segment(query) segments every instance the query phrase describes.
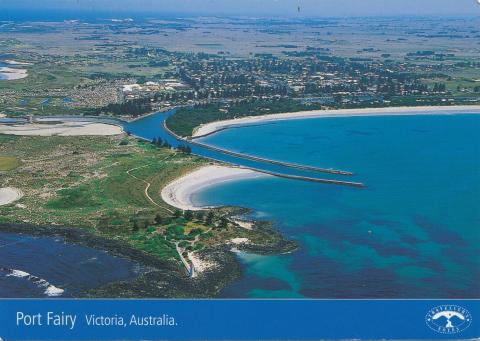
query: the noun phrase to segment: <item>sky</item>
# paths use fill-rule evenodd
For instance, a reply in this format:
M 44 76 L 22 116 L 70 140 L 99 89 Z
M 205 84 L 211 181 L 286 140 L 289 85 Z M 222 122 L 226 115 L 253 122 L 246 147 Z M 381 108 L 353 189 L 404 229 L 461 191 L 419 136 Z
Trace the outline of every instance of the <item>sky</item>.
M 463 15 L 480 15 L 480 0 L 40 0 L 0 0 L 0 10 L 17 9 L 26 9 L 34 11 L 57 9 L 58 10 L 74 10 L 121 12 L 135 14 L 142 13 L 204 15 L 231 15 L 264 16 L 303 16 L 314 17 L 337 16 L 373 16 L 416 15 L 422 16 L 435 15 L 450 16 Z M 300 14 L 297 10 L 300 5 Z

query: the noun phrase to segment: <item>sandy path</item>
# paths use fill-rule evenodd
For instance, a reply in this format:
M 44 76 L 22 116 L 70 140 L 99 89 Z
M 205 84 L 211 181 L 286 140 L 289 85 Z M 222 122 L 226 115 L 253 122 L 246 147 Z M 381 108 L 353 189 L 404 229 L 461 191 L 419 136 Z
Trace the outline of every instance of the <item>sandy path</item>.
M 174 212 L 168 208 L 162 206 L 154 201 L 149 194 L 148 191 L 151 185 L 150 183 L 146 181 L 131 174 L 131 172 L 140 169 L 150 166 L 150 164 L 146 164 L 148 165 L 145 165 L 133 168 L 127 171 L 126 173 L 133 178 L 146 184 L 146 189 L 145 187 L 144 193 L 147 198 L 151 203 L 157 207 L 167 211 L 173 214 Z M 163 161 L 164 161 L 170 157 L 171 156 L 169 156 L 162 160 Z

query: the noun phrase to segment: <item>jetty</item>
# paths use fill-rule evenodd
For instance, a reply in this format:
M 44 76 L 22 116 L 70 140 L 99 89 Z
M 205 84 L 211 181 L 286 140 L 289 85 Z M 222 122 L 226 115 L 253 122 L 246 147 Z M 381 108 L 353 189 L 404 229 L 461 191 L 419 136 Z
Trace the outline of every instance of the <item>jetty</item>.
M 163 126 L 165 130 L 179 141 L 196 146 L 218 152 L 243 159 L 248 160 L 265 163 L 284 167 L 289 168 L 321 173 L 325 173 L 346 176 L 351 176 L 355 174 L 352 172 L 341 170 L 304 165 L 274 160 L 245 154 L 230 151 L 225 149 L 212 146 L 199 142 L 190 140 L 178 135 L 171 130 L 167 125 L 165 119 L 163 122 Z
M 278 177 L 283 178 L 313 182 L 338 185 L 353 187 L 362 188 L 366 188 L 366 184 L 359 182 L 355 182 L 338 180 L 309 177 L 293 175 L 284 174 L 257 169 L 251 169 L 258 172 Z

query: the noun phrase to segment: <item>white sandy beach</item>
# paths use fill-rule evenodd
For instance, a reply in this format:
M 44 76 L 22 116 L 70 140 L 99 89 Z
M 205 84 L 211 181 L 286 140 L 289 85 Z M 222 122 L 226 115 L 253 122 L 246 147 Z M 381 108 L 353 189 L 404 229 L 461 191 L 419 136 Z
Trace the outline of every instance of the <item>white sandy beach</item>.
M 305 111 L 289 113 L 274 114 L 270 114 L 258 116 L 252 116 L 236 119 L 213 122 L 202 125 L 194 130 L 193 135 L 196 138 L 211 134 L 222 129 L 239 126 L 283 120 L 303 119 L 329 117 L 375 116 L 428 115 L 444 115 L 464 113 L 466 112 L 480 114 L 480 105 L 473 105 L 471 106 L 438 106 L 406 107 L 376 108 L 354 109 L 326 110 Z
M 6 187 L 4 188 L 0 188 L 0 206 L 7 205 L 16 201 L 23 197 L 23 192 L 20 190 L 16 188 L 10 187 Z
M 0 134 L 6 134 L 28 136 L 51 136 L 55 135 L 60 136 L 105 136 L 123 134 L 123 129 L 119 126 L 101 123 L 83 122 L 64 122 L 57 124 L 13 124 L 15 125 L 0 124 Z
M 2 79 L 7 80 L 16 80 L 25 78 L 29 75 L 28 74 L 27 70 L 7 67 L 0 67 L 0 75 L 3 76 L 0 80 Z
M 201 190 L 214 184 L 243 179 L 248 179 L 269 176 L 249 169 L 210 165 L 203 167 L 180 178 L 172 182 L 162 189 L 161 195 L 163 200 L 170 205 L 183 210 L 200 210 L 204 207 L 196 207 L 191 201 L 192 194 Z

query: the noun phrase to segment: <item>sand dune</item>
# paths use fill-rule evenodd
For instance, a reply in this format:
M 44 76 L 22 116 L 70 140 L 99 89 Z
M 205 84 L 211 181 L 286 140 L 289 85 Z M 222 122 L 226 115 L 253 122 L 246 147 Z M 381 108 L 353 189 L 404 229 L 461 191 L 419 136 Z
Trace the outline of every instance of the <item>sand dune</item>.
M 62 136 L 78 136 L 115 135 L 122 134 L 123 130 L 120 126 L 112 125 L 103 123 L 81 122 L 63 122 L 59 124 L 16 124 L 12 125 L 0 124 L 0 134 L 6 134 L 28 136 L 51 136 L 55 135 Z
M 16 201 L 23 197 L 23 192 L 20 190 L 15 188 L 9 187 L 5 187 L 7 188 L 0 188 L 0 206 L 7 205 Z

